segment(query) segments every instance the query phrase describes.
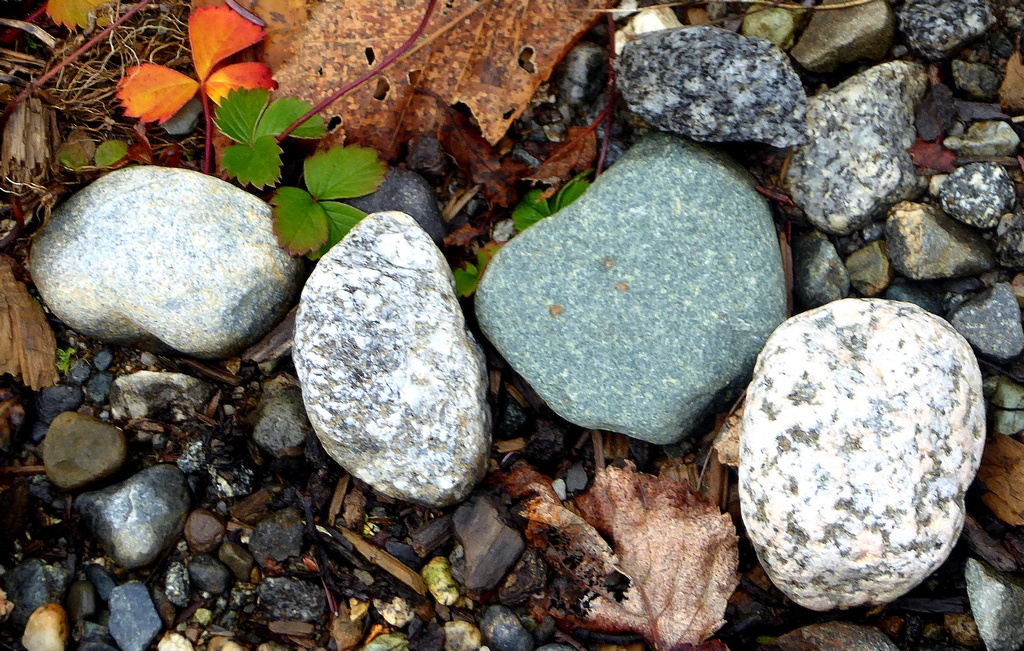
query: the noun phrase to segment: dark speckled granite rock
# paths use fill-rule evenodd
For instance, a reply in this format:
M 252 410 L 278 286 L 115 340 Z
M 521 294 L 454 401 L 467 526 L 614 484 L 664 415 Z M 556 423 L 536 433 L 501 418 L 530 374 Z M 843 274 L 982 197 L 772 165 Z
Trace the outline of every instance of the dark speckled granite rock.
M 786 309 L 779 252 L 769 210 L 746 174 L 731 161 L 702 147 L 668 135 L 654 134 L 641 141 L 570 207 L 526 230 L 503 248 L 493 260 L 478 289 L 475 308 L 482 330 L 506 358 L 560 416 L 585 427 L 616 431 L 658 444 L 676 441 L 692 431 L 702 419 L 735 397 L 767 336 L 784 319 Z
M 137 165 L 107 174 L 57 207 L 32 246 L 32 276 L 47 305 L 68 325 L 80 333 L 106 341 L 169 348 L 190 355 L 209 358 L 227 357 L 257 339 L 274 325 L 298 287 L 302 264 L 280 249 L 272 231 L 270 207 L 257 198 L 218 179 L 189 170 Z

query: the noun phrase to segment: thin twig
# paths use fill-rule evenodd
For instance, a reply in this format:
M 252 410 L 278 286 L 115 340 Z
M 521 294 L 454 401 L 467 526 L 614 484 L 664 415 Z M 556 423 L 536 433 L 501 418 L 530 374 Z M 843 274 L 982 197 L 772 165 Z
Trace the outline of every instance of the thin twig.
M 613 14 L 609 13 L 607 17 L 609 59 L 608 64 L 608 104 L 605 110 L 607 114 L 605 128 L 605 136 L 602 142 L 601 150 L 595 168 L 595 179 L 601 174 L 606 160 L 611 136 L 613 117 L 614 105 L 617 100 L 617 95 L 615 85 L 614 65 L 615 53 L 615 23 Z
M 212 130 L 213 126 L 208 96 L 204 89 L 200 93 L 205 123 L 205 138 L 204 161 L 203 173 L 209 175 L 211 172 L 212 144 Z
M 424 31 L 436 5 L 437 0 L 429 0 L 423 18 L 415 31 L 400 48 L 383 60 L 369 72 L 355 81 L 345 85 L 326 99 L 322 101 L 294 122 L 276 138 L 279 143 L 310 118 L 317 114 L 346 94 L 374 77 L 390 65 L 407 50 L 411 47 Z
M 14 108 L 26 99 L 65 67 L 76 60 L 105 38 L 115 29 L 124 23 L 152 2 L 154 0 L 139 0 L 131 9 L 118 19 L 91 39 L 46 73 L 33 82 L 8 105 L 0 116 L 0 124 L 6 122 Z

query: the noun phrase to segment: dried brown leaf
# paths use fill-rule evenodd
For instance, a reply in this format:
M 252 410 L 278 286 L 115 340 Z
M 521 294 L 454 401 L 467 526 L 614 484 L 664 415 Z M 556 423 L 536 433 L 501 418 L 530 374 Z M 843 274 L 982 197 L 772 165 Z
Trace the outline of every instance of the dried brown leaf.
M 550 157 L 546 159 L 536 171 L 526 176 L 526 179 L 556 185 L 569 180 L 575 172 L 581 172 L 593 167 L 597 153 L 597 142 L 596 131 L 583 127 L 572 126 L 568 128 L 566 141 L 559 146 Z
M 348 142 L 376 149 L 391 159 L 400 145 L 417 135 L 435 131 L 443 109 L 431 97 L 413 92 L 418 88 L 437 94 L 449 105 L 462 104 L 468 107 L 488 142 L 496 144 L 522 112 L 538 86 L 549 77 L 555 65 L 575 42 L 602 14 L 591 10 L 610 7 L 613 0 L 552 0 L 546 3 L 523 0 L 447 0 L 439 4 L 418 43 L 378 77 L 339 100 L 323 114 L 326 119 L 341 117 Z M 357 79 L 394 51 L 413 33 L 426 6 L 426 1 L 390 0 L 353 0 L 321 3 L 314 10 L 298 51 L 275 75 L 281 95 L 295 96 L 316 104 L 343 83 Z
M 443 148 L 458 162 L 460 167 L 467 170 L 473 182 L 483 186 L 484 195 L 491 203 L 508 207 L 515 199 L 514 184 L 529 170 L 525 165 L 508 157 L 503 160 L 494 147 L 483 138 L 465 116 L 445 106 L 445 113 L 437 132 L 437 137 Z
M 1005 110 L 1017 112 L 1024 111 L 1024 65 L 1019 49 L 1008 60 L 1004 79 L 999 90 L 1000 104 Z
M 934 170 L 938 172 L 951 173 L 955 171 L 954 162 L 957 156 L 954 152 L 945 148 L 937 142 L 928 142 L 918 138 L 912 146 L 907 150 L 911 157 L 913 163 L 917 166 Z
M 503 481 L 512 496 L 531 498 L 525 503 L 528 542 L 544 551 L 547 558 L 571 585 L 561 584 L 552 608 L 559 614 L 589 628 L 606 632 L 632 631 L 642 635 L 656 651 L 666 651 L 699 645 L 724 623 L 723 617 L 728 599 L 738 583 L 736 572 L 738 562 L 737 537 L 731 519 L 692 491 L 686 484 L 638 473 L 629 468 L 607 467 L 598 472 L 590 489 L 574 501 L 583 518 L 560 505 L 547 479 L 532 469 L 518 467 Z M 628 586 L 613 595 L 607 585 L 617 572 L 628 579 Z M 614 553 L 597 532 L 611 538 Z
M 1013 526 L 1024 526 L 1024 444 L 1006 435 L 996 435 L 987 441 L 978 473 L 978 477 L 985 485 L 989 492 L 982 496 L 983 502 L 1003 521 Z
M 58 379 L 56 364 L 56 341 L 42 308 L 29 294 L 24 285 L 15 278 L 12 267 L 13 261 L 0 255 L 0 374 L 9 373 L 15 377 L 20 376 L 23 384 L 35 390 L 55 384 Z

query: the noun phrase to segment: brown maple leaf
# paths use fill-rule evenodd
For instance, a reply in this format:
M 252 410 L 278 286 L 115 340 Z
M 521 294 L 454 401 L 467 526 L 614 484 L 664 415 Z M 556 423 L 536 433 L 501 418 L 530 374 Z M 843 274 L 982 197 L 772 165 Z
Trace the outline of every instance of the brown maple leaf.
M 432 98 L 415 92 L 418 88 L 439 95 L 448 105 L 463 104 L 470 110 L 486 140 L 495 145 L 526 106 L 538 86 L 546 80 L 561 57 L 602 14 L 593 10 L 611 7 L 613 0 L 549 0 L 543 3 L 526 0 L 447 0 L 433 13 L 419 42 L 377 77 L 339 100 L 323 113 L 328 122 L 340 116 L 347 141 L 378 150 L 387 158 L 393 158 L 401 145 L 412 136 L 435 131 L 442 111 Z M 277 71 L 278 94 L 298 97 L 315 104 L 345 83 L 360 78 L 396 49 L 415 31 L 427 3 L 404 0 L 350 0 L 319 4 L 313 12 L 298 52 Z
M 58 379 L 56 364 L 56 342 L 54 334 L 39 303 L 29 294 L 25 286 L 15 278 L 12 268 L 13 260 L 0 255 L 0 374 L 9 373 L 16 377 L 20 375 L 23 384 L 35 390 L 55 384 Z
M 525 504 L 528 542 L 542 550 L 566 581 L 556 584 L 552 607 L 555 612 L 588 628 L 606 632 L 631 631 L 642 635 L 656 651 L 667 651 L 699 645 L 723 624 L 727 601 L 737 585 L 738 541 L 731 519 L 691 490 L 687 484 L 635 472 L 630 468 L 609 467 L 598 471 L 591 489 L 574 500 L 580 516 L 562 506 L 542 475 L 519 468 L 504 483 L 513 496 L 532 496 Z M 609 588 L 616 574 L 627 584 Z M 612 542 L 611 548 L 597 532 L 605 534 Z

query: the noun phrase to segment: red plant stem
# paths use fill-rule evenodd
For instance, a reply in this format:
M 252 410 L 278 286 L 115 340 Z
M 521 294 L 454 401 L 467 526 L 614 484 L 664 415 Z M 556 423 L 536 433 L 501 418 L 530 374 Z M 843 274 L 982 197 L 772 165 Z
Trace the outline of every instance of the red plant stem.
M 369 72 L 355 81 L 345 85 L 315 106 L 294 122 L 277 137 L 278 144 L 282 141 L 307 120 L 322 111 L 341 97 L 374 77 L 390 65 L 410 48 L 424 31 L 436 5 L 437 0 L 429 0 L 424 16 L 415 31 L 400 48 L 383 60 Z
M 608 80 L 608 104 L 605 110 L 606 114 L 605 135 L 595 170 L 595 179 L 602 173 L 611 137 L 614 107 L 617 97 L 614 72 L 615 46 L 615 24 L 613 14 L 609 11 L 607 19 L 609 59 Z
M 200 93 L 205 122 L 205 141 L 204 162 L 203 173 L 209 175 L 211 172 L 212 146 L 212 130 L 213 126 L 211 113 L 209 104 L 210 100 L 203 87 Z
M 41 6 L 26 18 L 25 17 L 25 22 L 31 23 L 38 19 L 41 15 L 45 12 L 47 4 L 45 3 Z
M 114 30 L 151 3 L 153 0 L 139 0 L 131 9 L 118 19 L 67 57 L 53 68 L 34 81 L 13 100 L 9 103 L 0 116 L 0 124 L 6 121 L 15 107 L 21 103 L 69 64 L 73 62 L 105 38 Z

